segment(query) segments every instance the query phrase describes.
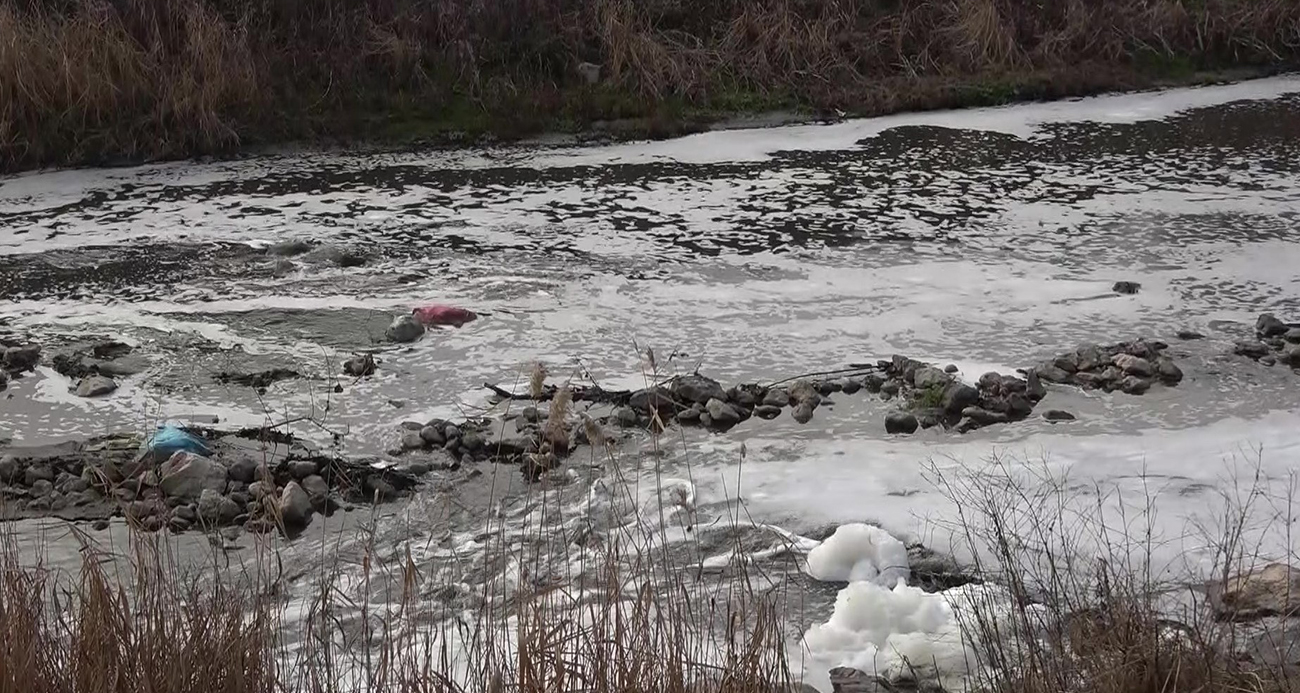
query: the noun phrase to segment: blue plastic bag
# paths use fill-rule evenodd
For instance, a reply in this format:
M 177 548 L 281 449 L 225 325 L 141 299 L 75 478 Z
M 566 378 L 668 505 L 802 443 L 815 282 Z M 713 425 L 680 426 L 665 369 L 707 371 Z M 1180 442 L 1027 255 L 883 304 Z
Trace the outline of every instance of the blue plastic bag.
M 172 425 L 164 425 L 146 443 L 146 454 L 151 454 L 157 460 L 168 460 L 175 452 L 183 451 L 206 457 L 212 456 L 212 451 L 202 439 Z

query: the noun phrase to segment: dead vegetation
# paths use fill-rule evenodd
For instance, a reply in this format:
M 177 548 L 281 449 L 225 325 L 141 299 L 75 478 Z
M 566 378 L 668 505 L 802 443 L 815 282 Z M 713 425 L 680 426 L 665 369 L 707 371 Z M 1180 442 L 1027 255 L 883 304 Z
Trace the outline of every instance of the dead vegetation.
M 959 507 L 959 520 L 952 525 L 958 541 L 975 556 L 978 572 L 990 579 L 997 589 L 958 616 L 967 638 L 976 643 L 973 688 L 984 693 L 1280 693 L 1300 691 L 1299 649 L 1286 621 L 1257 622 L 1250 628 L 1222 616 L 1187 565 L 1169 562 L 1170 546 L 1183 544 L 1183 538 L 1162 535 L 1155 500 L 1160 490 L 1147 486 L 1142 497 L 1126 499 L 1097 487 L 1080 486 L 1046 469 L 1014 470 L 999 460 L 988 470 L 957 475 L 931 468 L 933 479 Z M 1258 474 L 1252 488 L 1230 490 L 1210 505 L 1221 509 L 1211 522 L 1198 521 L 1194 535 L 1212 564 L 1208 576 L 1216 582 L 1254 570 L 1263 534 L 1288 535 L 1294 498 L 1272 498 Z M 1251 642 L 1260 638 L 1285 654 L 1279 660 L 1261 656 Z
M 364 137 L 407 139 L 453 133 L 515 135 L 543 128 L 574 128 L 603 118 L 649 118 L 662 124 L 780 106 L 865 114 L 1073 94 L 1150 84 L 1151 80 L 1228 67 L 1290 65 L 1300 49 L 1300 6 L 1290 0 L 848 0 L 703 0 L 582 0 L 568 4 L 543 0 L 380 0 L 305 2 L 276 0 L 0 0 L 0 171 L 42 164 L 88 163 L 226 152 L 243 145 L 299 138 Z M 600 65 L 600 83 L 589 86 L 578 64 Z

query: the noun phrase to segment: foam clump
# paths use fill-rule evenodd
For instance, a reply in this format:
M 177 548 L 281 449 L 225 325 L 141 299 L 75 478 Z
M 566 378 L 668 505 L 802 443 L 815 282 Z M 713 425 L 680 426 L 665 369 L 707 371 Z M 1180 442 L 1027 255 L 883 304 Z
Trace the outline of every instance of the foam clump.
M 839 526 L 830 537 L 809 552 L 807 558 L 808 572 L 813 578 L 823 581 L 869 581 L 890 589 L 901 581 L 905 582 L 910 573 L 910 569 L 907 551 L 903 543 L 881 528 L 861 523 L 854 523 Z
M 942 679 L 965 674 L 972 658 L 968 652 L 951 601 L 941 594 L 934 594 L 900 583 L 889 589 L 874 582 L 852 582 L 838 593 L 832 616 L 826 623 L 815 625 L 804 635 L 804 644 L 823 671 L 838 667 L 849 667 L 888 681 L 897 681 L 918 675 Z

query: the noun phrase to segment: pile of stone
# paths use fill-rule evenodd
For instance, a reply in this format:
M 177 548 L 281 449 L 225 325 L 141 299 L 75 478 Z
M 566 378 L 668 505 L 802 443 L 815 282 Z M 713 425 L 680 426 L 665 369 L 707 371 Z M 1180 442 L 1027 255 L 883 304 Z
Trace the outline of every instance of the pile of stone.
M 275 452 L 265 452 L 249 440 L 227 435 L 210 439 L 213 454 L 209 457 L 181 450 L 161 460 L 149 452 L 140 453 L 139 441 L 128 437 L 104 439 L 50 449 L 19 450 L 0 458 L 0 494 L 5 500 L 5 514 L 10 517 L 57 516 L 75 520 L 105 521 L 110 517 L 122 515 L 146 531 L 240 527 L 255 534 L 279 530 L 292 535 L 308 525 L 316 513 L 328 515 L 353 503 L 380 502 L 406 496 L 417 483 L 410 469 L 378 469 L 368 463 L 328 457 L 301 446 L 275 446 Z
M 11 378 L 17 378 L 35 369 L 39 362 L 41 351 L 40 347 L 36 345 L 4 342 L 0 344 L 0 390 L 6 389 Z
M 81 397 L 100 397 L 114 392 L 119 385 L 115 379 L 138 374 L 147 367 L 147 361 L 132 354 L 132 346 L 116 341 L 104 341 L 93 344 L 75 347 L 53 354 L 49 363 L 55 371 L 71 380 L 70 391 Z
M 1119 391 L 1133 395 L 1145 394 L 1156 382 L 1175 387 L 1182 379 L 1184 373 L 1165 352 L 1168 345 L 1161 341 L 1139 339 L 1134 341 L 1109 345 L 1087 345 L 1059 355 L 1050 361 L 1037 366 L 1031 370 L 1044 382 L 1074 385 L 1088 390 Z
M 1295 368 L 1300 368 L 1300 324 L 1284 323 L 1273 314 L 1265 313 L 1256 320 L 1256 339 L 1239 341 L 1235 346 L 1234 353 L 1256 360 L 1265 365 L 1272 365 L 1279 363 Z
M 991 425 L 1023 420 L 1031 415 L 1035 406 L 1046 394 L 1046 390 L 1035 373 L 1031 372 L 1024 378 L 993 372 L 982 375 L 974 386 L 955 377 L 955 368 L 942 369 L 930 364 L 902 356 L 895 356 L 891 361 L 879 363 L 882 372 L 866 376 L 864 384 L 868 391 L 879 393 L 886 399 L 900 398 L 906 402 L 906 407 L 886 415 L 885 426 L 888 433 L 911 434 L 922 428 L 942 427 L 964 433 Z

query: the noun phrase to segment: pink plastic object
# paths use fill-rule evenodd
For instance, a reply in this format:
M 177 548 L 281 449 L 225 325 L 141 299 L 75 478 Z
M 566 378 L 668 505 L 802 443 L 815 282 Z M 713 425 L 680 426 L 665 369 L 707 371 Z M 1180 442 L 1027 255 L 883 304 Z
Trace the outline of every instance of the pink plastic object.
M 413 312 L 414 317 L 425 326 L 448 325 L 459 327 L 478 318 L 475 313 L 466 309 L 444 305 L 436 304 L 415 308 Z

